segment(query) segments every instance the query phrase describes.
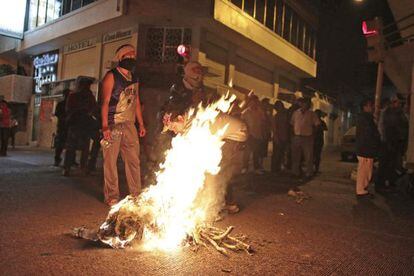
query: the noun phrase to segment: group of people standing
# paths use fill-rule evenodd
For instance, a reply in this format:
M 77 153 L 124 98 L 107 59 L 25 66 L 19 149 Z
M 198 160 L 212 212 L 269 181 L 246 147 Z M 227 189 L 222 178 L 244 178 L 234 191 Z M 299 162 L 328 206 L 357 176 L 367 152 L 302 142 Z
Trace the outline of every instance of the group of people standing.
M 356 129 L 356 142 L 357 148 L 358 166 L 356 188 L 356 194 L 358 198 L 370 198 L 374 196 L 368 191 L 369 184 L 373 178 L 375 181 L 375 191 L 382 193 L 391 192 L 396 185 L 397 178 L 406 172 L 406 170 L 403 165 L 403 158 L 407 149 L 408 143 L 408 134 L 409 126 L 408 119 L 404 112 L 400 99 L 396 95 L 390 99 L 383 100 L 381 110 L 378 118 L 374 118 L 374 105 L 373 101 L 368 99 L 361 102 L 361 113 L 358 118 Z M 374 160 L 379 159 L 378 172 L 375 178 L 373 176 Z
M 247 144 L 247 148 L 244 159 L 244 167 L 243 172 L 248 172 L 249 157 L 253 155 L 253 164 L 254 172 L 260 174 L 264 173 L 263 164 L 263 159 L 267 156 L 269 143 L 272 139 L 273 145 L 273 152 L 271 158 L 271 172 L 276 173 L 291 171 L 293 175 L 301 178 L 308 178 L 319 172 L 322 151 L 324 143 L 324 133 L 327 129 L 327 126 L 323 119 L 327 115 L 320 110 L 311 111 L 311 101 L 306 98 L 299 98 L 293 103 L 289 109 L 285 107 L 283 101 L 276 101 L 272 107 L 267 98 L 260 102 L 257 96 L 253 95 L 247 99 L 247 106 L 241 113 L 241 117 L 247 125 L 249 133 L 249 138 Z M 302 164 L 304 164 L 305 169 L 302 173 Z
M 12 112 L 8 103 L 3 96 L 0 96 L 0 152 L 0 156 L 7 156 L 7 152 L 9 143 L 10 141 L 12 147 L 15 148 L 15 136 L 18 126 L 18 122 L 16 118 L 12 114 Z

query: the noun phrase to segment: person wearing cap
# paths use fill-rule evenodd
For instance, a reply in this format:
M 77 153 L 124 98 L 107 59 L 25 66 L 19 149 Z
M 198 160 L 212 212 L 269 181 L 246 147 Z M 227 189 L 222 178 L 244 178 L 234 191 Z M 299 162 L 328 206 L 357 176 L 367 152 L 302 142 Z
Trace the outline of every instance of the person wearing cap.
M 204 204 L 211 211 L 210 214 L 216 214 L 222 209 L 231 214 L 239 212 L 239 207 L 234 198 L 232 181 L 235 176 L 240 173 L 243 154 L 247 137 L 247 128 L 244 122 L 235 116 L 226 114 L 220 114 L 211 129 L 214 132 L 226 126 L 226 130 L 223 136 L 222 159 L 220 165 L 221 171 L 216 175 L 209 175 L 206 180 L 206 187 L 200 195 L 200 204 Z M 207 94 L 204 88 L 203 80 L 204 78 L 203 67 L 199 62 L 191 61 L 184 66 L 184 75 L 181 80 L 175 83 L 170 90 L 171 96 L 162 109 L 164 130 L 161 136 L 165 146 L 160 146 L 163 150 L 170 145 L 170 141 L 175 134 L 185 131 L 187 123 L 185 117 L 190 108 L 195 108 L 200 105 L 206 106 L 221 97 L 216 93 Z M 210 197 L 211 191 L 218 197 Z
M 81 159 L 80 166 L 83 172 L 87 173 L 87 164 L 89 152 L 89 135 L 93 122 L 92 114 L 97 106 L 96 100 L 90 88 L 90 87 L 94 80 L 88 77 L 81 76 L 76 79 L 76 88 L 74 92 L 69 94 L 66 104 L 65 111 L 66 125 L 68 130 L 66 140 L 66 150 L 65 154 L 63 176 L 69 176 L 71 168 L 75 163 L 76 150 L 81 150 Z
M 319 125 L 315 127 L 314 148 L 314 164 L 315 174 L 317 174 L 321 171 L 319 171 L 321 159 L 322 150 L 324 145 L 324 132 L 328 130 L 327 126 L 324 120 L 323 119 L 326 115 L 327 114 L 319 109 L 318 109 L 314 111 L 320 121 Z
M 7 102 L 4 100 L 4 96 L 0 96 L 0 144 L 1 142 L 0 151 L 0 156 L 7 156 L 7 151 L 10 133 L 11 121 L 11 112 Z
M 102 82 L 101 114 L 103 139 L 111 144 L 107 147 L 103 147 L 104 167 L 104 191 L 105 201 L 110 207 L 119 201 L 119 193 L 117 163 L 119 152 L 124 160 L 127 183 L 130 195 L 136 196 L 140 193 L 141 187 L 141 177 L 139 153 L 140 145 L 137 130 L 135 126 L 135 121 L 138 121 L 140 138 L 146 135 L 146 130 L 144 124 L 139 96 L 139 83 L 135 74 L 136 60 L 136 53 L 135 48 L 131 45 L 127 44 L 119 47 L 116 51 L 117 67 L 107 72 Z
M 309 178 L 313 176 L 313 158 L 314 136 L 314 128 L 320 125 L 320 121 L 314 112 L 310 110 L 311 104 L 310 99 L 305 99 L 303 98 L 299 100 L 299 104 L 300 108 L 293 113 L 290 123 L 291 123 L 293 130 L 293 135 L 291 147 L 292 153 L 292 169 L 295 176 L 300 177 L 300 172 L 301 156 L 305 157 L 304 158 L 304 162 L 306 169 L 305 174 L 305 178 Z

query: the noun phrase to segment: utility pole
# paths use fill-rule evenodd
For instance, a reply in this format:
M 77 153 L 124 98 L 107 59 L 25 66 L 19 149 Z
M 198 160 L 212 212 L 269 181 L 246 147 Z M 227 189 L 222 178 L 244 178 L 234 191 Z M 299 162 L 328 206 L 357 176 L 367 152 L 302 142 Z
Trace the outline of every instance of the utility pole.
M 376 18 L 362 22 L 362 30 L 367 42 L 367 46 L 368 62 L 375 62 L 378 64 L 377 75 L 376 87 L 375 98 L 375 109 L 374 116 L 377 121 L 380 115 L 382 91 L 383 81 L 384 67 L 385 49 L 383 33 L 383 26 L 381 18 L 377 17 Z

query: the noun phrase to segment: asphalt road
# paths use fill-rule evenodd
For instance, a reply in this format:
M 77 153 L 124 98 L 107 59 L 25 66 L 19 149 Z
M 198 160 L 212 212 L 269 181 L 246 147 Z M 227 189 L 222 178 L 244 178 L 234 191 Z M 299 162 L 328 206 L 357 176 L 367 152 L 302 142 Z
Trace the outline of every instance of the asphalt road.
M 312 197 L 300 204 L 287 195 L 287 191 L 296 184 L 289 177 L 246 175 L 238 184 L 236 195 L 243 208 L 239 214 L 226 217 L 218 226 L 235 225 L 235 232 L 247 235 L 256 252 L 253 256 L 241 253 L 232 254 L 227 258 L 212 250 L 202 248 L 195 253 L 187 247 L 175 253 L 143 252 L 135 250 L 116 250 L 100 246 L 90 242 L 72 238 L 68 234 L 73 227 L 82 226 L 94 227 L 101 224 L 109 208 L 102 203 L 101 182 L 101 172 L 87 178 L 76 174 L 70 178 L 61 177 L 60 170 L 51 166 L 52 156 L 49 151 L 22 148 L 11 152 L 9 157 L 0 158 L 0 275 L 126 275 L 218 275 L 222 274 L 243 275 L 414 275 L 414 199 L 401 192 L 384 197 L 378 194 L 373 201 L 357 202 L 353 194 L 354 184 L 348 177 L 355 164 L 339 162 L 338 153 L 327 152 L 322 163 L 322 174 L 300 188 Z

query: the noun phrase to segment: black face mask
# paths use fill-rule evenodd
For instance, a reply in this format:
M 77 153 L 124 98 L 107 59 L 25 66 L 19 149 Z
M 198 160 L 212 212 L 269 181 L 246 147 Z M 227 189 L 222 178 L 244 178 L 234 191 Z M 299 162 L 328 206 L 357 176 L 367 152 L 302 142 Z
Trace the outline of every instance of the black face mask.
M 119 61 L 119 67 L 120 67 L 127 70 L 131 72 L 135 70 L 136 64 L 136 59 L 132 58 L 126 58 Z

